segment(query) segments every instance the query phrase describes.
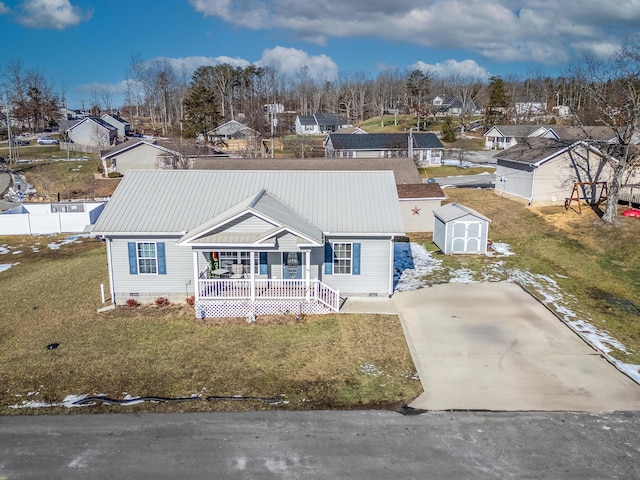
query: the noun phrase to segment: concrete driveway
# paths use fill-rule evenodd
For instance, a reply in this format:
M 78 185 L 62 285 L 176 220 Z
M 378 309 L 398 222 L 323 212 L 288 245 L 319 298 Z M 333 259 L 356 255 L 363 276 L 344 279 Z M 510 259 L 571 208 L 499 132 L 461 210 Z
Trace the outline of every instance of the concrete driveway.
M 409 346 L 425 392 L 409 406 L 417 409 L 430 410 L 459 409 L 505 411 L 581 411 L 598 412 L 628 410 L 640 410 L 640 386 L 619 371 L 542 305 L 514 283 L 449 283 L 413 291 L 397 292 L 392 299 L 402 321 Z

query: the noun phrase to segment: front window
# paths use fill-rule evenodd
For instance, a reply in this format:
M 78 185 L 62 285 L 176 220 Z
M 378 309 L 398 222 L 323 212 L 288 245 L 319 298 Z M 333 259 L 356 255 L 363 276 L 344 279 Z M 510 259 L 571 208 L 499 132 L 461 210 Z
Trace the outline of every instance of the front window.
M 153 242 L 139 242 L 137 245 L 137 252 L 138 272 L 141 274 L 157 274 L 158 271 L 157 266 L 157 261 L 156 244 Z
M 245 266 L 245 271 L 250 273 L 251 257 L 251 252 L 219 252 L 219 266 L 224 269 L 229 270 L 232 264 L 241 264 Z M 254 271 L 257 272 L 259 271 L 259 255 L 256 253 L 254 257 Z
M 352 243 L 334 243 L 333 248 L 333 274 L 351 274 L 352 270 Z

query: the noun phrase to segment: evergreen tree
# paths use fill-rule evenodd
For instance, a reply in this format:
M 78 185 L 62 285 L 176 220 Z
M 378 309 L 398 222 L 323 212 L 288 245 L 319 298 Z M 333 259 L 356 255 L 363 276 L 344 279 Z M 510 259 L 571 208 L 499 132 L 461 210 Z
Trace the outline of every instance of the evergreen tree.
M 486 107 L 484 123 L 486 129 L 490 128 L 494 125 L 499 124 L 506 123 L 508 118 L 507 113 L 510 103 L 510 99 L 507 93 L 503 79 L 497 75 L 490 78 L 489 91 L 489 100 Z
M 188 95 L 183 101 L 184 111 L 183 137 L 190 138 L 196 138 L 201 134 L 206 138 L 207 132 L 217 127 L 222 119 L 218 109 L 219 99 L 215 89 L 211 83 L 207 81 L 207 77 L 201 69 L 211 67 L 202 67 L 194 73 Z
M 457 133 L 456 128 L 451 117 L 446 117 L 443 125 L 441 131 L 441 137 L 442 141 L 449 143 L 455 142 Z

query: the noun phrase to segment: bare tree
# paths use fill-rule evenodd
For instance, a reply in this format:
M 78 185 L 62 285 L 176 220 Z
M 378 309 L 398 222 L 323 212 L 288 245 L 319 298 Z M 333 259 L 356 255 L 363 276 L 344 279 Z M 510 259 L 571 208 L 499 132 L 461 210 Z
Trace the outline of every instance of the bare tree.
M 612 172 L 608 185 L 608 198 L 602 220 L 610 225 L 617 221 L 617 207 L 623 182 L 640 163 L 640 151 L 633 141 L 638 129 L 640 117 L 640 44 L 636 43 L 624 46 L 613 56 L 605 59 L 585 58 L 584 62 L 573 68 L 573 79 L 580 85 L 583 96 L 589 99 L 597 116 L 598 124 L 610 127 L 615 134 L 616 144 L 603 143 L 598 145 L 607 156 Z M 579 119 L 581 111 L 576 111 Z

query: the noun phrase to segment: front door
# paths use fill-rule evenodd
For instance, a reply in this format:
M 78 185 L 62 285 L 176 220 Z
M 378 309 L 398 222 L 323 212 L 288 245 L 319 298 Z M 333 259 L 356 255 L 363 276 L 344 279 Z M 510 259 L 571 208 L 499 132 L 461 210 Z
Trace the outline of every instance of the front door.
M 282 279 L 302 279 L 302 256 L 301 252 L 283 252 L 283 266 Z

